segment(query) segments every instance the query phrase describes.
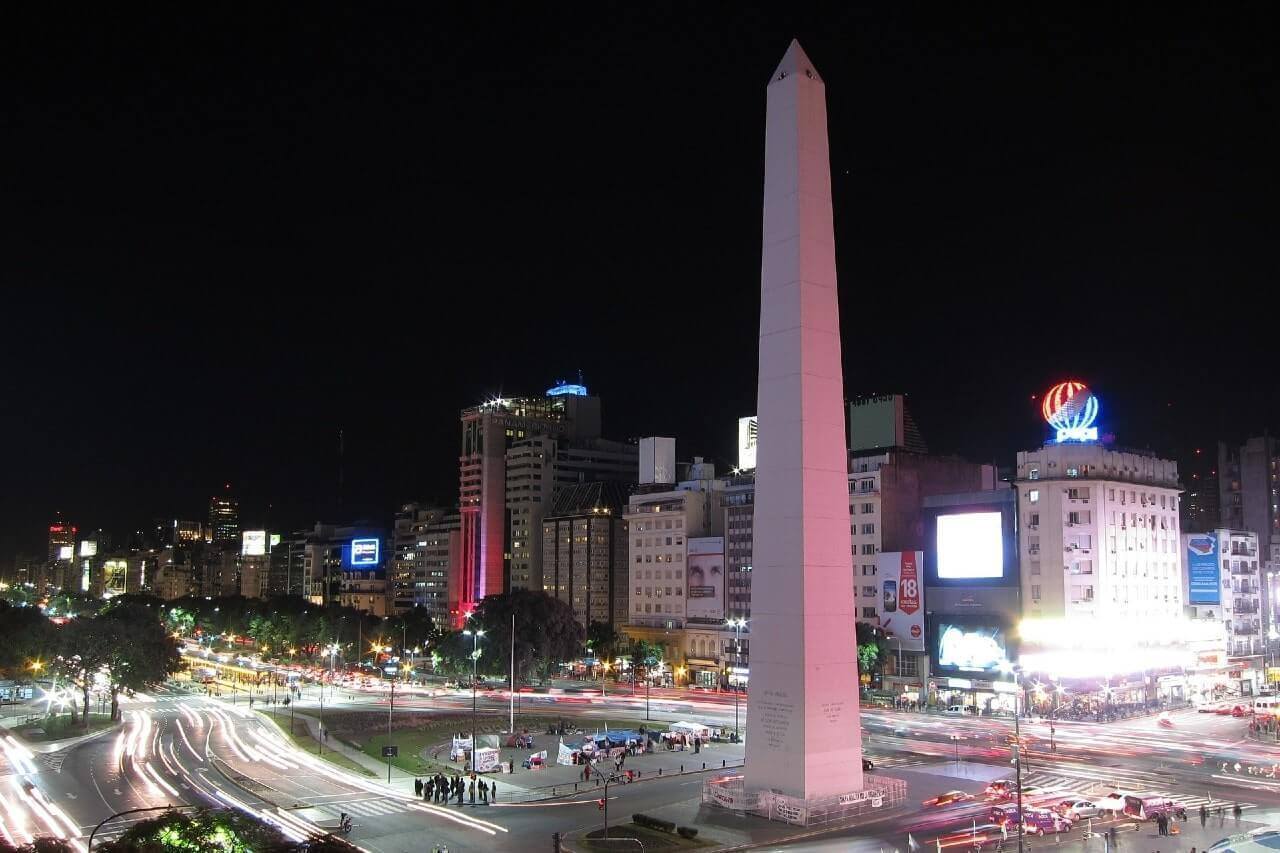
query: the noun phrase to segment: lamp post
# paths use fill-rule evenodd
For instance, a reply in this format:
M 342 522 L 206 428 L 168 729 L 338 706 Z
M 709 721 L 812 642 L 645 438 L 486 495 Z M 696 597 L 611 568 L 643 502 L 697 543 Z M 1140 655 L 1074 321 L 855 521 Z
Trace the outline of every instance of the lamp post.
M 462 634 L 472 636 L 473 640 L 473 650 L 472 654 L 473 668 L 472 690 L 473 694 L 473 710 L 471 735 L 472 745 L 472 756 L 474 761 L 476 742 L 477 688 L 477 669 L 479 653 L 478 648 L 478 640 L 485 634 L 484 630 L 473 631 L 467 628 Z
M 1020 668 L 1005 660 L 999 666 L 1001 671 L 1007 674 L 1012 674 L 1016 685 L 1018 689 L 1015 693 L 1015 730 L 1013 751 L 1015 764 L 1015 782 L 1017 789 L 1018 840 L 1018 853 L 1023 853 L 1024 848 L 1023 833 L 1023 808 L 1021 786 L 1021 758 L 1020 717 L 1021 709 L 1020 702 L 1022 690 Z
M 747 625 L 747 619 L 739 617 L 734 619 L 728 619 L 727 624 L 733 627 L 735 631 L 734 659 L 736 668 L 741 669 L 741 656 L 740 637 L 741 629 Z M 735 686 L 734 692 L 735 698 L 735 716 L 734 737 L 735 743 L 740 738 L 739 725 L 739 715 L 740 693 Z
M 609 661 L 601 661 L 601 678 L 602 700 L 606 695 L 606 680 L 607 672 L 610 666 Z

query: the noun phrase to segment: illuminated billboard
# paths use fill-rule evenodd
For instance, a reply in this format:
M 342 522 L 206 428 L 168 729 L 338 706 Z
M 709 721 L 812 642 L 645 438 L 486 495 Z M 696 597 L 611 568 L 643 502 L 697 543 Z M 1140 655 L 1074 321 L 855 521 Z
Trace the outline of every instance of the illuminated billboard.
M 269 535 L 269 548 L 274 549 L 274 547 L 280 543 L 282 539 L 281 534 L 274 533 Z
M 993 624 L 975 624 L 970 620 L 952 620 L 944 616 L 936 622 L 933 640 L 934 644 L 931 656 L 935 663 L 935 671 L 940 674 L 957 673 L 995 673 L 1009 657 L 1005 627 Z
M 97 552 L 97 546 L 96 541 L 90 540 L 82 540 L 79 544 L 79 556 L 86 557 L 96 556 Z
M 686 615 L 689 620 L 719 623 L 724 622 L 725 567 L 723 537 L 700 537 L 688 539 Z
M 1221 589 L 1217 537 L 1212 535 L 1193 535 L 1185 537 L 1188 578 L 1188 604 L 1221 606 Z
M 1004 572 L 1004 545 L 1002 525 L 1002 513 L 997 511 L 945 514 L 937 516 L 936 538 L 937 556 L 937 577 L 941 580 L 970 579 L 992 579 L 1002 577 Z
M 350 563 L 353 567 L 366 566 L 375 566 L 379 565 L 380 545 L 380 540 L 375 538 L 353 539 L 351 543 L 351 558 Z
M 877 565 L 876 570 L 881 592 L 880 607 L 880 626 L 893 640 L 893 648 L 919 652 L 924 651 L 923 552 L 917 551 L 883 552 L 876 555 Z
M 59 547 L 58 554 L 58 560 L 72 560 L 74 556 L 74 546 L 70 545 L 64 545 Z
M 265 555 L 266 551 L 266 532 L 262 530 L 246 530 L 242 532 L 242 555 L 249 556 L 258 556 Z
M 744 470 L 754 470 L 757 466 L 758 424 L 758 416 L 738 418 L 738 468 Z

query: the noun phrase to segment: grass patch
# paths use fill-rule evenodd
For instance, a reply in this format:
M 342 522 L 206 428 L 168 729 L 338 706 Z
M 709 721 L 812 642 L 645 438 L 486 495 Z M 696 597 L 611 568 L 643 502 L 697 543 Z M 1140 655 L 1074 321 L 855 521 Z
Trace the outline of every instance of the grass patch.
M 291 720 L 274 720 L 282 733 L 287 737 L 300 749 L 357 775 L 368 777 L 373 777 L 377 775 L 361 765 L 342 754 L 329 749 L 321 753 L 317 753 L 318 743 L 311 735 L 304 721 L 295 719 Z M 292 722 L 292 730 L 289 723 Z
M 109 714 L 90 713 L 89 718 L 89 727 L 85 729 L 83 718 L 77 718 L 74 724 L 70 715 L 60 715 L 56 717 L 41 719 L 14 729 L 15 733 L 28 742 L 45 742 L 75 737 L 113 727 L 118 724 L 119 720 L 112 720 Z
M 639 840 L 643 845 L 645 851 L 681 850 L 708 847 L 713 845 L 700 839 L 686 839 L 674 833 L 669 834 L 628 823 L 609 827 L 609 839 L 629 838 Z M 595 851 L 636 850 L 635 845 L 603 840 L 603 828 L 588 832 L 582 837 L 578 844 L 585 849 Z

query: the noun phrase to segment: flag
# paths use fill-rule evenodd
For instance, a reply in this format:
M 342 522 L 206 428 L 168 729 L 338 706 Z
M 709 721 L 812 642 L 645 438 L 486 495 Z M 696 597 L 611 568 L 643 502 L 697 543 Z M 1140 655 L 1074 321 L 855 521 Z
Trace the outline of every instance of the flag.
M 920 846 L 909 832 L 907 842 L 908 840 L 908 851 L 914 851 L 920 849 Z

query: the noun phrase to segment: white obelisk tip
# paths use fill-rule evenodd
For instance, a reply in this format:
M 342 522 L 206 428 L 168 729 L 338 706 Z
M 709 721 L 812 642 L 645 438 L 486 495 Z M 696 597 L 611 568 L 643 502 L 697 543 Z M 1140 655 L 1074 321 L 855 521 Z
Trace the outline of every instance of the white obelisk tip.
M 803 74 L 815 80 L 822 81 L 813 64 L 797 40 L 793 39 L 771 79 L 775 81 L 794 74 Z

